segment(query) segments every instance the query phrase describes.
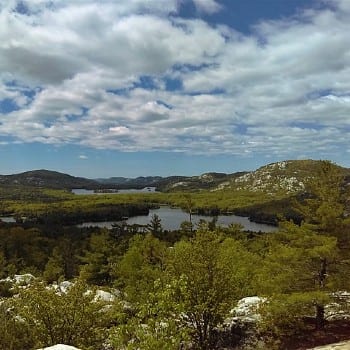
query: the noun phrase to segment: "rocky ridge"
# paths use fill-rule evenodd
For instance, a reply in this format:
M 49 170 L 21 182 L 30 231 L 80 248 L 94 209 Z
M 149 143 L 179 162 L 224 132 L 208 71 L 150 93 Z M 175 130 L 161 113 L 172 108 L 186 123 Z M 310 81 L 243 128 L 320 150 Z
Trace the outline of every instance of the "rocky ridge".
M 217 186 L 214 191 L 226 189 L 242 190 L 254 192 L 261 191 L 272 195 L 277 193 L 294 194 L 305 190 L 306 183 L 313 175 L 320 161 L 310 160 L 287 160 L 266 165 L 256 170 L 222 183 Z M 342 168 L 346 176 L 349 172 L 350 169 Z
M 156 187 L 157 191 L 168 192 L 191 191 L 205 190 L 214 191 L 226 190 L 258 192 L 262 192 L 273 195 L 277 193 L 290 194 L 294 194 L 304 190 L 306 182 L 313 176 L 319 162 L 314 160 L 287 160 L 266 165 L 254 171 L 246 172 L 238 172 L 229 174 L 213 172 L 209 172 L 196 176 L 171 176 L 167 177 L 153 176 L 132 178 L 116 177 L 95 180 L 72 176 L 53 171 L 45 170 L 37 170 L 11 175 L 0 175 L 0 185 L 5 186 L 23 186 L 42 187 L 62 189 L 84 188 L 87 189 L 139 189 L 147 187 Z M 350 180 L 350 169 L 342 168 L 346 177 Z

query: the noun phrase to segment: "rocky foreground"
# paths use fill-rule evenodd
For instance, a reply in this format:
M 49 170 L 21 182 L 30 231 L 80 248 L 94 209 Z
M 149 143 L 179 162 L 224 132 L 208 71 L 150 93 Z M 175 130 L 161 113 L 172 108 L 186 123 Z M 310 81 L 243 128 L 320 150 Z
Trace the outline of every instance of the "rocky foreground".
M 72 346 L 62 344 L 58 344 L 53 346 L 40 349 L 37 350 L 81 350 L 77 348 Z
M 350 350 L 350 341 L 347 341 L 343 342 L 335 343 L 323 346 L 317 347 L 310 349 L 311 350 Z
M 258 310 L 260 305 L 266 301 L 266 299 L 258 296 L 250 296 L 239 300 L 235 308 L 230 311 L 228 316 L 223 323 L 216 330 L 220 336 L 220 348 L 240 350 L 247 349 L 253 349 L 252 345 L 256 343 L 256 326 L 261 317 Z M 336 332 L 334 329 L 328 334 L 309 334 L 307 341 L 297 342 L 291 341 L 285 349 L 312 350 L 350 350 L 350 334 L 349 330 L 350 322 L 350 316 L 349 309 L 345 310 L 341 307 L 345 300 L 347 303 L 350 299 L 350 292 L 344 291 L 331 294 L 334 299 L 342 303 L 333 302 L 325 306 L 325 315 L 327 320 L 337 327 Z M 98 289 L 93 291 L 93 297 L 93 301 L 103 301 L 105 305 L 112 305 L 120 296 L 120 292 L 115 289 L 108 291 Z M 0 280 L 22 288 L 29 287 L 36 278 L 30 274 L 22 274 Z M 68 281 L 61 281 L 63 282 L 53 284 L 48 287 L 56 291 L 59 296 L 65 295 L 74 285 L 74 282 Z M 43 348 L 36 350 L 82 350 L 71 345 L 57 344 L 52 346 Z M 335 342 L 339 342 L 315 347 L 318 344 Z M 259 349 L 265 349 L 263 343 L 259 342 Z M 88 293 L 92 291 L 87 289 Z M 240 335 L 237 339 L 237 334 Z
M 344 341 L 346 342 L 341 342 L 327 345 L 313 348 L 308 350 L 350 350 L 350 341 Z M 42 349 L 37 349 L 40 350 L 80 350 L 76 348 L 71 346 L 60 344 L 58 344 L 53 346 Z

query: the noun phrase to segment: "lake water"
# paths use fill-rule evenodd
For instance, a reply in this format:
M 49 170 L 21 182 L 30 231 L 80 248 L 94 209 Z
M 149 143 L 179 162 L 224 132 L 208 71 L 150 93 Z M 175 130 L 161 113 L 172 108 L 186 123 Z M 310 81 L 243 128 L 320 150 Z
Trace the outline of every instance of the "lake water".
M 179 229 L 180 225 L 183 221 L 189 221 L 189 214 L 178 208 L 172 208 L 165 206 L 150 210 L 148 215 L 138 216 L 132 217 L 124 221 L 125 222 L 130 225 L 134 224 L 145 225 L 149 224 L 154 214 L 157 214 L 160 218 L 163 229 L 170 230 L 175 230 Z M 277 230 L 277 227 L 270 225 L 251 222 L 248 218 L 234 215 L 219 215 L 217 223 L 218 225 L 227 226 L 232 223 L 239 223 L 247 230 L 258 232 L 260 231 L 265 232 L 273 232 Z M 81 227 L 88 227 L 93 226 L 111 228 L 113 224 L 118 223 L 115 221 L 108 221 L 104 222 L 86 222 L 78 226 Z M 192 221 L 194 225 L 201 219 L 208 221 L 212 219 L 211 217 L 192 214 Z
M 155 193 L 156 191 L 156 187 L 146 187 L 142 189 L 119 189 L 118 192 L 107 192 L 95 193 L 94 190 L 78 189 L 72 189 L 71 192 L 77 195 L 104 195 L 108 194 L 108 195 L 112 194 L 116 194 L 141 193 Z

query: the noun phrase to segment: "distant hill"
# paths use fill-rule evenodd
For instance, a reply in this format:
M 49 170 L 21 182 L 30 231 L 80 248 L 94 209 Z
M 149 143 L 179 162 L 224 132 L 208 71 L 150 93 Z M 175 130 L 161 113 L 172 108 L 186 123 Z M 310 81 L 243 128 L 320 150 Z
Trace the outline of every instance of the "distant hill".
M 9 175 L 0 175 L 0 185 L 25 186 L 42 187 L 46 188 L 63 189 L 81 188 L 92 189 L 99 187 L 99 185 L 96 181 L 87 179 L 86 178 L 76 177 L 58 172 L 54 171 L 44 170 L 34 170 L 17 174 Z
M 171 177 L 165 178 L 159 182 L 158 186 L 161 190 L 166 191 L 183 191 L 206 190 L 211 190 L 216 188 L 222 184 L 231 181 L 231 180 L 243 175 L 247 172 L 241 172 L 230 174 L 211 172 L 197 176 L 187 177 Z
M 292 194 L 303 191 L 305 189 L 305 185 L 308 179 L 312 178 L 320 161 L 312 160 L 287 160 L 266 165 L 252 172 L 248 172 L 241 176 L 232 178 L 228 181 L 219 184 L 214 190 L 230 189 L 235 190 L 245 190 L 255 192 L 259 191 L 271 194 L 281 193 Z M 339 167 L 343 171 L 346 181 L 350 180 L 350 169 Z
M 123 189 L 153 187 L 162 192 L 190 191 L 205 190 L 213 191 L 228 190 L 241 190 L 257 192 L 262 192 L 273 195 L 278 193 L 287 194 L 294 194 L 304 190 L 306 182 L 314 174 L 319 161 L 311 160 L 287 160 L 266 165 L 254 171 L 248 172 L 238 172 L 230 174 L 210 172 L 197 176 L 171 176 L 167 177 L 155 176 L 139 177 L 135 178 L 115 177 L 103 179 L 88 179 L 80 177 L 76 177 L 58 172 L 46 170 L 35 170 L 13 175 L 0 175 L 0 185 L 16 185 L 65 189 L 81 188 L 90 189 L 99 189 L 104 188 Z M 350 169 L 342 168 L 348 184 L 350 182 Z
M 111 184 L 119 188 L 134 188 L 155 187 L 160 191 L 166 192 L 177 191 L 191 191 L 205 189 L 209 190 L 214 188 L 224 182 L 245 174 L 247 172 L 242 172 L 230 174 L 210 172 L 197 176 L 177 176 L 161 177 L 157 176 L 153 177 L 138 177 L 133 179 L 120 177 L 114 177 L 107 179 L 97 179 L 98 182 L 104 185 Z
M 142 177 L 132 178 L 118 177 L 104 178 L 96 179 L 97 182 L 104 185 L 111 185 L 116 186 L 119 188 L 135 188 L 135 189 L 147 187 L 156 187 L 158 184 L 163 178 L 164 177 L 156 176 L 150 176 L 146 177 L 140 176 Z

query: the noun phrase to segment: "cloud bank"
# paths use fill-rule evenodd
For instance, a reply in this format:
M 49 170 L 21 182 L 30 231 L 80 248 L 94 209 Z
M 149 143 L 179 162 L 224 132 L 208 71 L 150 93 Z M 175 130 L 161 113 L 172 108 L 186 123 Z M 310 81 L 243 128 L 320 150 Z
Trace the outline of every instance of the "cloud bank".
M 81 0 L 72 2 L 42 0 L 20 1 L 10 0 L 0 5 L 0 107 L 0 137 L 15 142 L 37 142 L 51 144 L 74 144 L 99 149 L 113 149 L 121 151 L 171 151 L 195 154 L 225 154 L 295 157 L 302 155 L 319 154 L 328 157 L 341 151 L 349 152 L 350 112 L 350 6 L 347 0 L 327 1 L 323 7 L 302 10 L 292 17 L 279 20 L 256 23 L 251 34 L 241 33 L 233 26 L 209 23 L 199 19 L 179 18 L 179 7 L 184 1 L 135 0 L 103 1 Z M 212 14 L 225 9 L 214 0 L 195 0 L 194 4 L 200 13 Z

